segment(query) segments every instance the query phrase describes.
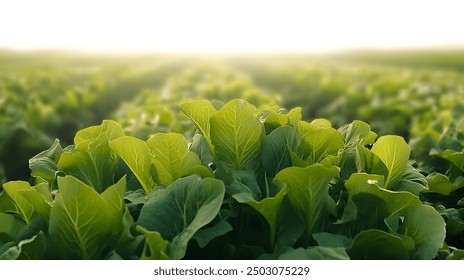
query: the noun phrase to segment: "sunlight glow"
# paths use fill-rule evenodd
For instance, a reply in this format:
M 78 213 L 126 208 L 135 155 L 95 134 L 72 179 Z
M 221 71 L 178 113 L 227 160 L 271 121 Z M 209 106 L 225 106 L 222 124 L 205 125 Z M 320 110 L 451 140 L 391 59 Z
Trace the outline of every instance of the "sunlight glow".
M 65 49 L 85 51 L 124 52 L 160 51 L 169 52 L 319 52 L 357 48 L 397 48 L 464 45 L 464 18 L 462 14 L 464 2 L 447 0 L 433 1 L 369 1 L 365 0 L 343 1 L 334 0 L 318 1 L 298 1 L 294 0 L 276 1 L 253 1 L 249 0 L 221 1 L 206 0 L 188 1 L 175 0 L 167 1 L 124 0 L 104 1 L 15 0 L 0 2 L 0 47 L 27 49 Z

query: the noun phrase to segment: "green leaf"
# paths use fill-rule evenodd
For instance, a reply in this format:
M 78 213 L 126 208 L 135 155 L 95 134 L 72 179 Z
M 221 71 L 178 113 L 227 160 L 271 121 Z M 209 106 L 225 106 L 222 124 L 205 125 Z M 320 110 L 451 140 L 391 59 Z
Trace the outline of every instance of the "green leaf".
M 2 246 L 0 246 L 0 260 L 14 260 L 18 258 L 20 254 L 20 251 L 14 242 L 9 242 L 5 244 L 2 244 Z
M 259 168 L 261 162 L 260 155 L 260 148 L 263 135 L 263 126 L 257 117 L 254 116 L 256 109 L 254 106 L 242 100 L 237 99 L 231 101 L 226 104 L 215 114 L 210 118 L 211 132 L 211 139 L 216 151 L 216 157 L 223 161 L 232 163 L 236 171 L 244 169 L 255 170 Z
M 154 196 L 142 208 L 137 224 L 142 227 L 150 231 L 158 231 L 163 239 L 170 241 L 167 251 L 168 256 L 174 259 L 181 259 L 185 254 L 188 242 L 199 229 L 211 222 L 218 213 L 222 203 L 225 191 L 222 181 L 216 179 L 208 178 L 203 179 L 197 175 L 191 176 L 179 179 L 167 187 L 162 189 L 157 189 Z
M 352 247 L 348 251 L 349 255 L 352 259 L 365 260 L 402 260 L 409 259 L 408 249 L 403 241 L 400 237 L 377 229 L 369 229 L 361 232 L 354 238 Z
M 451 183 L 449 178 L 443 174 L 437 173 L 436 174 L 432 176 L 427 178 L 429 189 L 424 191 L 426 192 L 433 193 L 437 193 L 448 196 L 449 194 L 458 189 L 459 189 L 459 186 L 457 186 Z
M 201 164 L 205 166 L 209 166 L 213 161 L 213 157 L 209 148 L 207 141 L 203 135 L 199 134 L 195 134 L 192 142 L 189 149 L 193 152 L 197 154 L 201 161 Z
M 407 191 L 412 193 L 417 196 L 422 192 L 428 189 L 428 184 L 426 178 L 421 174 L 415 168 L 408 164 L 404 172 L 402 177 L 398 183 L 390 188 L 390 190 L 399 191 Z
M 168 260 L 171 258 L 167 255 L 166 251 L 168 247 L 169 243 L 168 241 L 163 239 L 159 233 L 155 231 L 149 231 L 138 225 L 136 228 L 138 232 L 142 233 L 145 237 L 145 243 L 144 248 L 142 254 L 140 258 L 142 260 Z
M 237 194 L 242 193 L 246 193 L 250 195 L 254 200 L 260 200 L 263 196 L 260 188 L 257 182 L 257 179 L 255 173 L 251 171 L 242 171 L 244 170 L 233 173 L 233 179 L 234 179 L 232 183 L 226 186 L 226 193 L 231 196 Z
M 4 196 L 8 196 L 11 202 L 7 204 L 11 208 L 6 211 L 8 209 L 3 209 L 4 212 L 13 212 L 19 214 L 24 221 L 29 224 L 34 213 L 34 205 L 31 205 L 30 200 L 37 198 L 35 197 L 29 200 L 23 195 L 22 195 L 21 191 L 25 191 L 32 190 L 31 195 L 36 195 L 42 197 L 43 203 L 46 204 L 45 199 L 39 193 L 32 189 L 28 182 L 20 181 L 11 181 L 3 184 L 4 193 L 2 193 L 2 197 Z
M 59 140 L 56 139 L 52 146 L 49 149 L 38 154 L 29 160 L 29 167 L 31 170 L 31 175 L 35 177 L 39 177 L 49 182 L 53 181 L 55 177 L 55 174 L 58 170 L 57 161 L 58 163 L 59 159 L 64 151 L 61 147 Z
M 14 241 L 19 234 L 24 225 L 24 224 L 17 215 L 16 217 L 13 215 L 9 214 L 5 214 L 0 212 L 0 244 L 5 243 L 12 241 Z
M 445 159 L 455 165 L 460 171 L 464 172 L 464 150 L 460 152 L 459 152 L 452 150 L 448 149 L 438 154 L 439 157 Z
M 268 177 L 273 177 L 281 170 L 292 165 L 291 155 L 289 151 L 296 151 L 301 142 L 301 140 L 295 128 L 288 126 L 279 127 L 274 130 L 268 135 L 265 136 L 262 143 L 262 164 Z
M 374 228 L 388 230 L 384 220 L 393 214 L 409 207 L 420 205 L 422 204 L 419 198 L 411 193 L 407 192 L 396 192 L 384 189 L 378 185 L 383 185 L 383 177 L 378 175 L 372 175 L 364 173 L 355 173 L 344 183 L 349 195 L 348 201 L 343 214 L 338 224 L 350 222 L 349 226 L 351 234 L 355 235 L 365 229 Z
M 358 145 L 356 149 L 356 165 L 358 173 L 365 172 L 371 174 L 382 175 L 386 179 L 388 176 L 388 169 L 379 157 L 370 150 L 360 145 Z M 388 186 L 383 183 L 382 187 L 386 188 Z
M 373 146 L 371 150 L 374 154 L 378 156 L 388 169 L 388 176 L 386 179 L 385 184 L 388 189 L 388 186 L 396 184 L 402 177 L 406 169 L 411 149 L 401 136 L 395 136 L 387 135 L 379 138 Z
M 354 148 L 358 145 L 372 144 L 369 138 L 373 138 L 369 135 L 372 133 L 369 125 L 362 121 L 356 120 L 351 123 L 343 126 L 337 130 L 341 132 L 346 146 Z
M 49 234 L 54 244 L 56 256 L 60 258 L 69 259 L 96 259 L 101 258 L 101 254 L 108 242 L 113 230 L 113 222 L 112 212 L 108 204 L 94 189 L 71 176 L 58 177 L 58 183 L 59 191 L 56 196 L 55 205 L 51 208 L 50 219 Z
M 299 149 L 303 156 L 303 158 L 309 165 L 320 162 L 328 155 L 336 155 L 344 146 L 342 134 L 333 128 L 324 126 L 328 124 L 324 122 L 318 124 L 323 126 L 319 126 L 316 124 L 311 124 L 303 121 L 299 121 L 298 130 L 300 134 L 302 141 Z
M 233 195 L 233 198 L 237 200 L 240 203 L 244 203 L 250 206 L 254 209 L 261 214 L 268 224 L 270 229 L 270 236 L 271 244 L 274 244 L 276 234 L 277 226 L 278 213 L 283 199 L 286 193 L 286 189 L 284 188 L 273 197 L 267 197 L 260 201 L 255 200 L 250 193 L 240 193 Z
M 191 238 L 197 241 L 199 247 L 202 248 L 206 247 L 212 240 L 216 238 L 224 235 L 229 232 L 233 230 L 233 227 L 226 221 L 227 220 L 221 219 L 219 221 L 212 226 L 205 228 L 200 229 L 200 230 Z
M 151 152 L 147 145 L 144 141 L 129 136 L 125 136 L 114 140 L 110 142 L 110 146 L 113 151 L 120 157 L 121 157 L 134 174 L 140 183 L 147 194 L 151 192 L 156 185 L 156 184 L 151 175 L 150 171 L 152 164 L 152 157 Z
M 390 214 L 401 210 L 411 206 L 420 205 L 421 203 L 418 197 L 411 194 L 407 192 L 396 192 L 384 189 L 380 186 L 384 185 L 382 176 L 373 175 L 362 173 L 355 173 L 346 181 L 345 186 L 349 194 L 349 195 L 353 196 L 364 193 L 374 195 L 386 201 L 388 210 Z
M 438 212 L 433 207 L 426 205 L 419 205 L 415 207 L 410 207 L 399 212 L 389 219 L 390 224 L 396 219 L 397 233 L 405 235 L 413 239 L 415 244 L 415 250 L 411 258 L 416 259 L 434 259 L 440 248 L 442 248 L 445 238 L 446 231 L 445 226 L 445 222 Z
M 317 119 L 312 120 L 310 124 L 321 128 L 331 128 L 332 126 L 330 121 L 326 119 L 322 118 L 317 118 Z
M 100 184 L 99 174 L 94 162 L 90 154 L 87 150 L 74 149 L 74 150 L 64 152 L 60 159 L 58 163 L 59 168 L 64 171 L 67 175 L 71 175 L 88 184 L 98 190 L 102 187 Z
M 341 155 L 340 163 L 341 171 L 341 177 L 345 180 L 349 178 L 353 173 L 357 172 L 361 172 L 366 167 L 359 165 L 359 169 L 358 169 L 356 157 L 357 157 L 357 149 L 358 145 L 362 147 L 367 144 L 371 144 L 375 141 L 376 134 L 370 131 L 370 127 L 367 123 L 360 121 L 356 120 L 339 128 L 338 130 L 342 135 L 344 140 L 345 146 Z M 373 139 L 369 139 L 371 136 L 372 133 Z M 365 159 L 363 157 L 361 160 Z
M 352 243 L 352 239 L 351 239 L 346 236 L 338 234 L 335 234 L 327 232 L 321 232 L 313 234 L 313 237 L 319 245 L 325 247 L 342 248 L 346 248 L 350 247 Z
M 108 141 L 112 141 L 113 140 L 121 137 L 125 135 L 124 130 L 119 124 L 111 120 L 104 120 L 101 126 L 102 132 L 104 132 Z
M 39 233 L 29 238 L 21 240 L 16 247 L 18 251 L 19 255 L 18 254 L 17 259 L 24 260 L 37 260 L 44 259 L 44 255 L 46 250 L 46 237 L 43 232 L 39 232 Z
M 464 260 L 464 250 L 460 249 L 455 249 L 447 258 L 447 260 Z
M 298 126 L 299 121 L 300 123 L 302 116 L 302 112 L 301 114 L 302 108 L 300 107 L 294 107 L 296 108 L 292 108 L 287 115 L 288 119 L 288 123 L 295 128 L 299 127 Z
M 279 172 L 275 177 L 275 182 L 287 187 L 287 196 L 290 202 L 295 209 L 302 220 L 305 224 L 307 237 L 311 237 L 314 232 L 324 231 L 329 221 L 329 213 L 335 212 L 335 203 L 329 194 L 329 183 L 332 178 L 338 175 L 339 171 L 337 167 L 326 167 L 319 165 L 314 165 L 303 168 L 299 167 L 289 167 Z
M 181 134 L 175 133 L 157 133 L 148 140 L 146 144 L 154 157 L 153 161 L 157 175 L 156 182 L 162 185 L 169 185 L 177 179 L 187 175 L 190 169 L 201 165 L 200 160 L 196 154 L 188 150 L 188 146 L 189 144 L 185 137 Z
M 74 138 L 74 142 L 76 146 L 84 143 L 88 143 L 90 142 L 100 135 L 102 131 L 101 126 L 92 126 L 79 130 L 76 134 Z
M 211 150 L 211 153 L 214 154 L 214 146 L 212 145 L 210 133 L 210 119 L 217 111 L 212 105 L 209 101 L 203 100 L 194 100 L 192 101 L 188 101 L 181 104 L 180 107 L 183 113 L 194 122 L 195 126 L 200 130 L 202 134 L 205 138 Z
M 288 119 L 287 115 L 279 113 L 280 112 L 270 111 L 269 110 L 265 112 L 268 114 L 268 115 L 265 120 L 265 124 L 267 125 L 271 125 L 273 127 L 279 127 L 284 126 L 288 123 Z
M 113 183 L 113 179 L 117 163 L 117 158 L 114 153 L 110 150 L 108 139 L 105 133 L 101 133 L 93 139 L 80 142 L 74 150 L 64 152 L 59 160 L 58 165 L 67 175 L 71 175 L 92 186 L 100 193 Z
M 122 231 L 123 227 L 122 221 L 123 219 L 124 199 L 126 187 L 126 180 L 125 176 L 115 184 L 106 189 L 100 196 L 106 203 L 108 207 L 113 223 L 113 235 L 115 235 Z

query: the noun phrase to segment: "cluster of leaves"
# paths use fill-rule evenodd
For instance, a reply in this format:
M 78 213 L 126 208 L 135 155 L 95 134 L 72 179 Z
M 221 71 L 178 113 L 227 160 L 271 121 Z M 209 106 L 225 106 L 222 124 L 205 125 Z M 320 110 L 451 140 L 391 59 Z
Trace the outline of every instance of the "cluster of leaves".
M 276 107 L 258 109 L 244 100 L 236 99 L 224 104 L 201 101 L 189 101 L 181 104 L 181 110 L 196 126 L 197 132 L 190 143 L 182 134 L 170 132 L 155 134 L 146 141 L 127 135 L 117 123 L 111 121 L 79 131 L 75 137 L 74 144 L 63 149 L 57 140 L 49 149 L 30 159 L 31 174 L 37 178 L 37 184 L 33 186 L 21 181 L 7 182 L 0 197 L 0 258 L 17 259 L 326 259 L 413 259 L 458 258 L 460 250 L 446 244 L 448 226 L 438 211 L 420 199 L 430 191 L 427 181 L 409 162 L 410 148 L 402 137 L 389 135 L 378 137 L 365 122 L 356 121 L 336 129 L 325 119 L 316 119 L 310 123 L 301 120 L 301 107 L 286 112 Z
M 424 55 L 415 62 L 411 59 L 407 60 L 411 65 L 404 63 L 399 65 L 386 61 L 383 55 L 378 55 L 377 60 L 372 55 L 370 64 L 360 62 L 347 56 L 331 57 L 321 61 L 308 59 L 306 60 L 286 61 L 275 59 L 274 63 L 266 66 L 267 61 L 253 61 L 254 67 L 249 60 L 233 64 L 236 68 L 250 74 L 257 86 L 280 93 L 282 97 L 282 106 L 289 108 L 297 106 L 303 106 L 303 119 L 326 118 L 330 120 L 332 124 L 339 126 L 356 119 L 366 121 L 380 135 L 394 134 L 402 136 L 409 141 L 412 125 L 417 119 L 433 111 L 439 114 L 458 100 L 462 100 L 464 76 L 461 71 L 456 71 L 453 67 L 439 66 L 432 68 L 412 67 L 415 63 L 419 64 L 427 59 Z M 462 64 L 463 60 L 456 56 L 455 63 Z
M 412 129 L 414 137 L 410 143 L 413 150 L 414 165 L 425 175 L 429 186 L 429 190 L 423 194 L 422 199 L 437 209 L 446 221 L 446 241 L 448 245 L 455 249 L 455 255 L 463 256 L 464 240 L 464 118 L 461 113 L 464 108 L 464 102 L 457 100 L 446 110 L 439 111 L 435 110 L 424 116 L 414 125 Z M 461 251 L 456 249 L 461 247 Z M 435 115 L 433 119 L 431 115 Z
M 178 132 L 190 136 L 195 132 L 191 123 L 179 109 L 178 104 L 185 100 L 198 99 L 215 100 L 223 102 L 237 98 L 244 99 L 253 104 L 258 106 L 262 104 L 276 104 L 277 96 L 263 91 L 254 85 L 252 81 L 241 73 L 227 67 L 217 65 L 193 63 L 181 71 L 170 76 L 166 82 L 160 90 L 146 89 L 142 91 L 130 102 L 122 104 L 112 118 L 122 125 L 126 132 L 135 137 L 146 140 L 151 135 L 158 132 Z

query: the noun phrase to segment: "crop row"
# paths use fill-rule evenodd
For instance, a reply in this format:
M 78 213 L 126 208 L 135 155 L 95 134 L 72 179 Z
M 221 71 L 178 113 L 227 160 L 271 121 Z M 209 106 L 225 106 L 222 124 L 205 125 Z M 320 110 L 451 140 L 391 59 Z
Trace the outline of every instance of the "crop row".
M 74 136 L 74 144 L 63 148 L 59 141 L 30 160 L 30 167 L 37 183 L 31 185 L 23 181 L 11 181 L 5 184 L 0 199 L 0 258 L 13 259 L 428 259 L 463 259 L 464 155 L 462 151 L 462 131 L 456 130 L 441 136 L 436 144 L 427 155 L 439 163 L 440 168 L 428 173 L 427 162 L 420 163 L 403 137 L 392 135 L 377 136 L 366 122 L 354 121 L 335 129 L 327 119 L 303 120 L 299 106 L 288 111 L 275 107 L 258 108 L 239 98 L 228 102 L 188 101 L 180 105 L 181 112 L 195 125 L 196 132 L 191 139 L 174 132 L 157 132 L 147 140 L 128 135 L 120 125 L 110 120 L 81 130 Z

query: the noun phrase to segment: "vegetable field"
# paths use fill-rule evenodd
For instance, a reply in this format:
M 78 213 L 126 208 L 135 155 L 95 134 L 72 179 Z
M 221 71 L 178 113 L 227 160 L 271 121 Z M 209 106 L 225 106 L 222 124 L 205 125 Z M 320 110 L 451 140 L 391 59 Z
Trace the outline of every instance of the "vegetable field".
M 0 52 L 0 250 L 0 259 L 316 259 L 334 260 L 355 259 L 382 259 L 455 260 L 464 258 L 464 52 L 356 53 L 327 56 L 192 57 L 144 56 L 113 57 L 109 56 Z

